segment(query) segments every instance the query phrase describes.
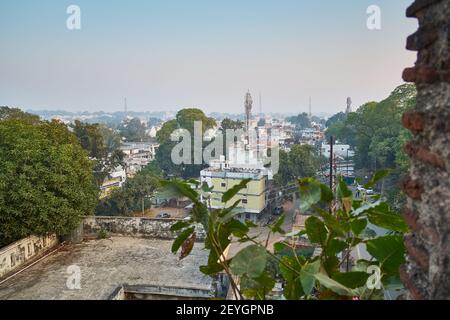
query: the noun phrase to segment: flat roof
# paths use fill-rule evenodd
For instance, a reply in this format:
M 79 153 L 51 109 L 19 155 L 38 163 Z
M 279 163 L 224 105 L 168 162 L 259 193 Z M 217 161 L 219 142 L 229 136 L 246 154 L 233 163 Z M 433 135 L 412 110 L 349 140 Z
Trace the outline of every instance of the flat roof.
M 181 260 L 171 252 L 172 241 L 168 240 L 149 239 L 126 237 L 114 237 L 107 239 L 85 241 L 80 244 L 65 245 L 59 250 L 0 285 L 0 300 L 10 299 L 15 300 L 99 300 L 108 299 L 117 288 L 125 284 L 131 286 L 154 286 L 187 288 L 209 290 L 212 285 L 212 279 L 199 271 L 199 267 L 207 262 L 207 252 L 201 243 L 196 243 L 190 256 Z M 66 283 L 70 275 L 67 271 L 68 266 L 77 265 L 81 271 L 81 290 L 68 290 Z

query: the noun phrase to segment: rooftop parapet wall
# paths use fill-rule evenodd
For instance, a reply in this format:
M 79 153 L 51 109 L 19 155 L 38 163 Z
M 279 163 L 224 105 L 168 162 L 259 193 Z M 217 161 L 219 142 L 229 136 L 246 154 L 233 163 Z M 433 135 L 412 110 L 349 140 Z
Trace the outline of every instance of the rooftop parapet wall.
M 156 219 L 137 217 L 112 217 L 94 216 L 90 217 L 85 217 L 83 221 L 84 236 L 97 236 L 101 231 L 105 231 L 111 234 L 125 236 L 170 240 L 175 239 L 178 234 L 179 233 L 170 231 L 171 226 L 179 220 L 173 219 Z M 205 237 L 205 233 L 203 227 L 200 225 L 196 225 L 197 241 L 202 241 Z
M 0 249 L 0 279 L 3 278 L 24 266 L 24 265 L 37 259 L 53 248 L 57 246 L 59 242 L 57 235 L 49 235 L 47 236 L 31 236 L 20 240 Z

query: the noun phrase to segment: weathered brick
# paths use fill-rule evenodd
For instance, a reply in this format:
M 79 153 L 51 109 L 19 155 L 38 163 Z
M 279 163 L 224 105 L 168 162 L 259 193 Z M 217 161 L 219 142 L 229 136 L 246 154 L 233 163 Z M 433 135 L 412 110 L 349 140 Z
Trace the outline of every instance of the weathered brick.
M 425 146 L 417 145 L 413 141 L 409 141 L 404 148 L 406 153 L 412 158 L 440 169 L 445 169 L 445 163 L 443 159 L 437 154 L 429 150 L 429 148 Z
M 416 68 L 412 67 L 414 68 L 408 68 L 404 69 L 402 76 L 403 80 L 406 82 L 410 82 L 412 83 L 416 81 Z
M 424 191 L 423 186 L 417 181 L 412 179 L 411 177 L 407 176 L 402 181 L 401 186 L 403 191 L 412 199 L 417 200 L 421 199 L 421 196 Z
M 405 237 L 405 247 L 407 251 L 410 258 L 414 260 L 417 264 L 424 272 L 428 272 L 429 266 L 429 253 L 415 241 L 415 237 L 413 235 L 409 235 Z
M 421 112 L 414 111 L 410 111 L 403 114 L 402 119 L 402 123 L 404 127 L 408 129 L 414 133 L 418 133 L 423 131 L 425 127 L 426 120 L 425 119 L 425 114 Z
M 417 232 L 420 230 L 420 226 L 418 222 L 418 218 L 417 214 L 413 213 L 415 212 L 409 208 L 406 207 L 403 211 L 403 216 L 405 220 L 405 221 L 413 232 Z
M 408 290 L 413 300 L 425 300 L 425 297 L 416 286 L 414 282 L 411 278 L 407 271 L 407 266 L 403 264 L 400 268 L 400 278 L 403 283 Z
M 407 43 L 406 48 L 409 50 L 414 51 L 418 51 L 427 47 L 433 43 L 438 39 L 438 33 L 436 27 L 432 26 L 432 27 L 427 26 L 427 27 L 420 28 L 417 32 L 411 35 L 407 38 Z
M 407 8 L 406 15 L 408 17 L 416 17 L 418 12 L 432 5 L 441 1 L 443 0 L 416 0 L 414 3 Z

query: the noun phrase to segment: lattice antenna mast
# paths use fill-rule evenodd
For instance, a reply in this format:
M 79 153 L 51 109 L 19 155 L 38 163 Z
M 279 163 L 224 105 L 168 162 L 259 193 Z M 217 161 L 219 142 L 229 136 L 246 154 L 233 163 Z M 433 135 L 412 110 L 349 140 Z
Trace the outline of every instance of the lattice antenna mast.
M 245 99 L 245 104 L 246 122 L 246 128 L 248 134 L 250 127 L 251 112 L 252 110 L 253 101 L 249 90 L 246 94 Z

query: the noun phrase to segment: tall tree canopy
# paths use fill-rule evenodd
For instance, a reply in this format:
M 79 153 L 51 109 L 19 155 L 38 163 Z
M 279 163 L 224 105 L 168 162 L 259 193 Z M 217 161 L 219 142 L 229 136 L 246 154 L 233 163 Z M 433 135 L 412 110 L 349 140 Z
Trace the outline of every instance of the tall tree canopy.
M 319 167 L 319 159 L 313 147 L 308 145 L 292 145 L 290 152 L 286 152 L 280 149 L 279 159 L 280 163 L 278 173 L 274 177 L 275 183 L 279 186 L 284 186 L 287 184 L 297 181 L 297 179 L 305 177 L 314 177 Z
M 146 135 L 146 130 L 147 128 L 145 124 L 143 124 L 139 118 L 131 118 L 133 119 L 128 119 L 121 123 L 121 124 L 118 128 L 121 134 L 127 141 L 132 142 L 141 142 L 149 140 L 149 136 Z
M 192 164 L 175 165 L 172 161 L 171 157 L 172 149 L 179 142 L 173 142 L 170 138 L 172 133 L 177 129 L 184 129 L 188 130 L 191 136 L 191 141 L 192 147 L 194 140 L 194 122 L 199 120 L 202 124 L 202 135 L 209 129 L 213 128 L 216 124 L 215 119 L 206 116 L 201 109 L 190 108 L 188 109 L 183 109 L 178 112 L 175 119 L 165 122 L 161 129 L 157 134 L 157 140 L 160 145 L 156 154 L 156 160 L 163 171 L 166 175 L 172 175 L 185 178 L 198 177 L 201 169 L 204 167 L 204 164 L 200 165 Z M 192 149 L 191 159 L 193 159 L 194 148 L 190 148 Z
M 161 174 L 162 174 L 159 168 L 154 161 L 153 161 L 136 174 L 133 178 L 128 178 L 123 187 L 114 191 L 109 197 L 100 201 L 96 209 L 96 215 L 104 215 L 108 216 L 119 215 L 126 216 L 133 212 L 140 211 L 142 208 L 142 201 L 147 209 L 151 204 L 150 196 L 156 191 L 160 184 Z
M 40 117 L 36 115 L 25 112 L 17 108 L 12 108 L 5 106 L 1 106 L 0 109 L 0 121 L 5 120 L 18 120 L 26 122 L 35 124 L 40 122 Z
M 239 120 L 233 120 L 229 118 L 226 118 L 222 120 L 221 124 L 221 128 L 223 132 L 224 132 L 229 129 L 235 130 L 244 128 L 244 122 Z
M 307 113 L 302 113 L 296 116 L 288 117 L 286 120 L 291 123 L 295 125 L 297 129 L 303 129 L 311 127 L 311 122 L 309 117 Z
M 87 151 L 90 157 L 95 163 L 95 167 L 94 169 L 97 185 L 101 185 L 110 172 L 123 163 L 124 153 L 119 149 L 120 145 L 120 136 L 111 129 L 99 124 L 95 124 L 83 123 L 77 120 L 72 127 L 75 135 L 76 135 L 83 149 Z
M 73 134 L 69 132 L 66 126 L 55 121 L 34 123 L 18 120 L 5 120 L 0 122 L 0 246 L 33 234 L 41 235 L 49 233 L 64 234 L 68 233 L 81 221 L 82 217 L 93 213 L 98 197 L 98 190 L 94 182 L 93 172 L 93 165 Z
M 396 185 L 400 175 L 404 174 L 408 165 L 408 161 L 403 152 L 403 146 L 410 137 L 410 133 L 402 127 L 401 121 L 401 117 L 404 112 L 414 107 L 416 100 L 416 89 L 414 85 L 406 84 L 398 87 L 392 92 L 388 98 L 380 102 L 369 102 L 361 106 L 356 112 L 350 113 L 344 118 L 331 124 L 327 131 L 327 135 L 333 135 L 342 142 L 350 144 L 355 150 L 355 163 L 357 168 L 372 172 L 384 168 L 391 169 L 392 173 L 386 181 L 387 187 L 391 187 L 387 194 L 395 198 L 398 197 L 398 188 Z

